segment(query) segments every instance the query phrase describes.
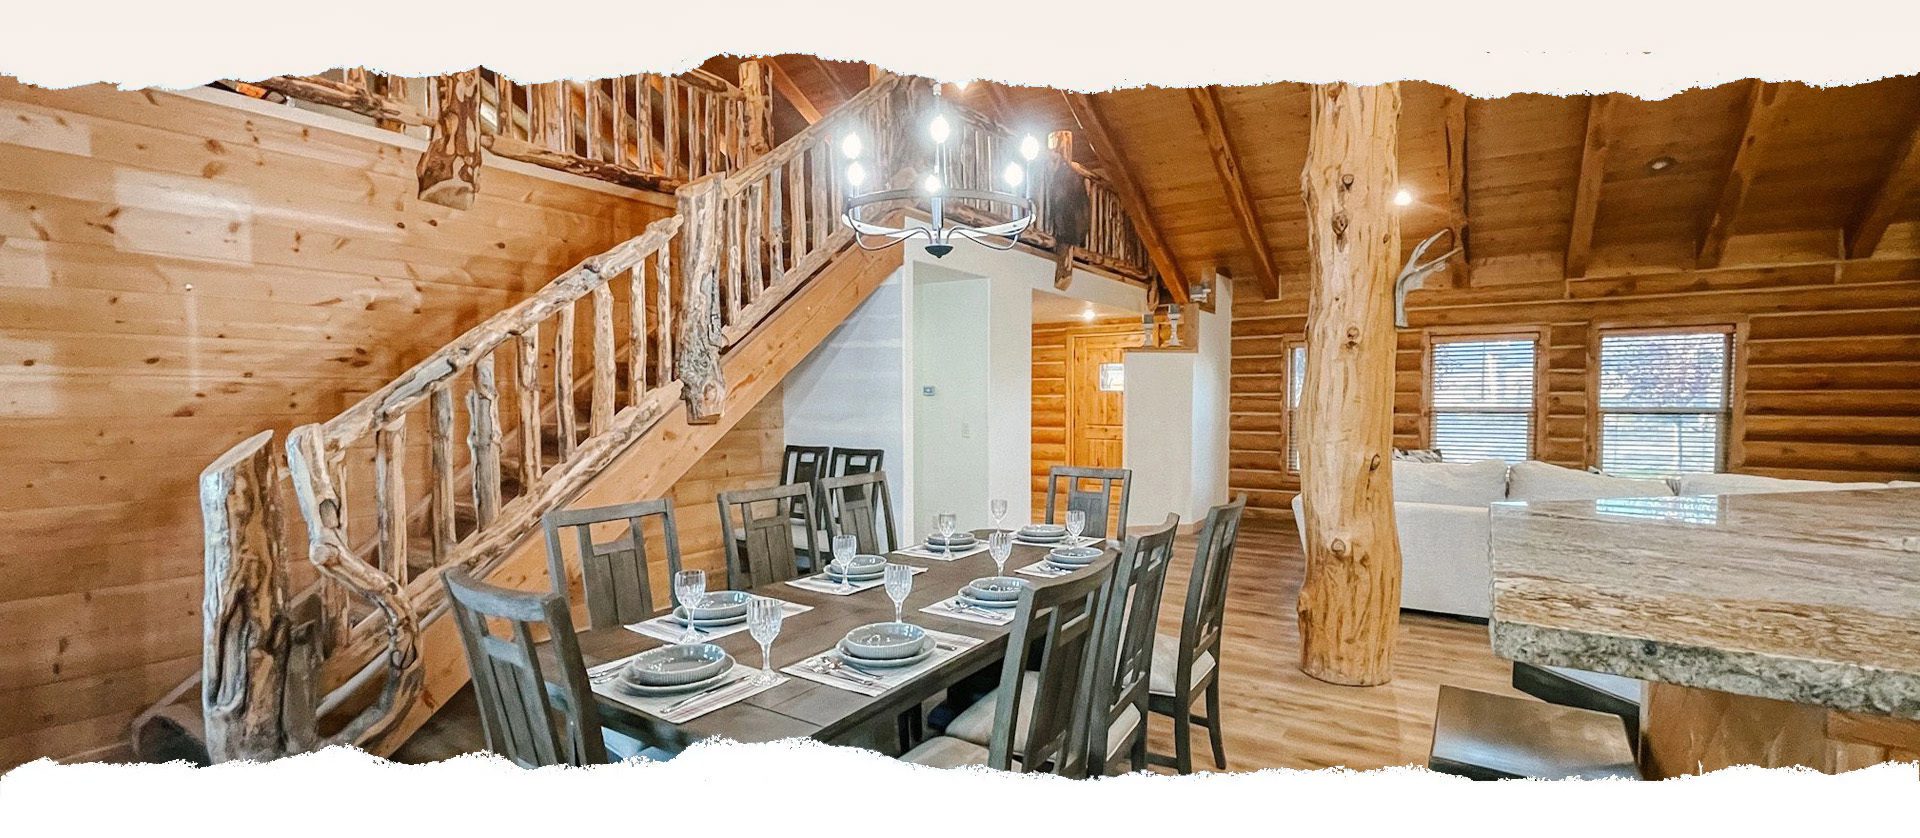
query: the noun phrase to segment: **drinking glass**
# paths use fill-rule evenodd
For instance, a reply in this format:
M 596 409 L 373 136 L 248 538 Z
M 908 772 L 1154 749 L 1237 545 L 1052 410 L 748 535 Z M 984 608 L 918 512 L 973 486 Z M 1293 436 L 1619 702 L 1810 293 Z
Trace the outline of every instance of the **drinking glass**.
M 943 539 L 943 558 L 951 559 L 952 555 L 951 548 L 951 539 L 957 524 L 957 516 L 953 513 L 941 513 L 936 516 L 935 527 Z
M 850 534 L 843 534 L 832 537 L 833 566 L 839 571 L 842 590 L 850 590 L 853 586 L 850 578 L 851 562 L 857 551 L 857 540 L 855 536 Z
M 673 576 L 673 589 L 680 605 L 686 610 L 684 629 L 680 642 L 684 644 L 695 643 L 701 634 L 694 626 L 694 608 L 704 600 L 707 582 L 705 570 L 682 570 Z
M 990 513 L 995 529 L 1000 529 L 1002 525 L 1003 521 L 1009 510 L 1009 505 L 1007 500 L 1003 499 L 994 499 L 990 501 Z
M 1080 535 L 1085 529 L 1087 523 L 1085 511 L 1080 510 L 1069 510 L 1066 514 L 1064 526 L 1069 536 L 1068 546 L 1078 546 Z
M 1012 532 L 998 530 L 990 534 L 988 541 L 989 550 L 996 567 L 996 575 L 1005 576 L 1005 566 L 1013 546 L 1014 540 Z
M 887 563 L 884 570 L 884 581 L 885 591 L 894 604 L 895 608 L 894 622 L 901 622 L 904 603 L 910 594 L 913 584 L 913 566 L 896 563 Z
M 779 635 L 784 616 L 784 603 L 776 598 L 755 597 L 749 601 L 748 616 L 748 629 L 751 636 L 759 645 L 763 656 L 762 671 L 753 679 L 756 685 L 772 684 L 778 677 L 771 668 L 770 648 L 774 640 Z

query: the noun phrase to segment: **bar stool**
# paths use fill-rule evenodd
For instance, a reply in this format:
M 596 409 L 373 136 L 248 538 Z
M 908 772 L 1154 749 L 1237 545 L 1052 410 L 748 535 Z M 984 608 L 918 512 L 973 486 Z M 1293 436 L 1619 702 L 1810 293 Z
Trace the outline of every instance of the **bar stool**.
M 1442 685 L 1439 692 L 1434 735 L 1427 766 L 1433 771 L 1480 780 L 1517 779 L 1640 779 L 1640 774 L 1620 718 L 1611 714 Z

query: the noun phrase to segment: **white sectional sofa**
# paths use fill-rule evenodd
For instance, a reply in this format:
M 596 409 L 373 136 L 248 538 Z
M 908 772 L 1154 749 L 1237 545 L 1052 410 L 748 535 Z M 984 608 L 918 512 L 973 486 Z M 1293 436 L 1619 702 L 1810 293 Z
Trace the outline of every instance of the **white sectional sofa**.
M 1488 551 L 1490 536 L 1490 504 L 1497 501 L 1578 500 L 1679 495 L 1722 495 L 1882 488 L 1920 485 L 1902 481 L 1890 483 L 1832 483 L 1737 474 L 1692 474 L 1672 480 L 1623 478 L 1561 467 L 1541 462 L 1425 463 L 1397 460 L 1393 463 L 1396 519 L 1403 561 L 1402 608 L 1486 619 L 1490 614 L 1491 583 Z M 1292 501 L 1296 522 L 1303 514 L 1302 496 Z

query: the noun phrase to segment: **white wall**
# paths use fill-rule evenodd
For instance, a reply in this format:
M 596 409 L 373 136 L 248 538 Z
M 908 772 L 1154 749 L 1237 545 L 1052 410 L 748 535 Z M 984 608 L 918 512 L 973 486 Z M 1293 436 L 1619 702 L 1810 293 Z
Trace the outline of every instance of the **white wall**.
M 1230 354 L 1230 293 L 1220 293 L 1214 314 L 1190 308 L 1191 316 L 1199 316 L 1194 352 L 1132 351 L 1125 356 L 1125 405 L 1124 462 L 1134 472 L 1128 521 L 1132 527 L 1158 525 L 1168 513 L 1179 515 L 1183 528 L 1198 523 L 1210 507 L 1226 501 Z M 1216 288 L 1231 285 L 1222 277 Z
M 987 311 L 991 303 L 990 281 L 985 277 L 927 264 L 913 264 L 911 271 L 913 303 L 912 326 L 913 380 L 914 504 L 905 529 L 918 539 L 930 532 L 932 515 L 952 511 L 961 517 L 962 527 L 976 527 L 987 505 L 989 479 L 990 349 Z
M 885 451 L 883 466 L 888 473 L 890 494 L 897 515 L 907 507 L 912 475 L 907 393 L 910 385 L 906 352 L 907 273 L 904 267 L 893 274 L 788 376 L 784 385 L 785 444 L 877 448 Z

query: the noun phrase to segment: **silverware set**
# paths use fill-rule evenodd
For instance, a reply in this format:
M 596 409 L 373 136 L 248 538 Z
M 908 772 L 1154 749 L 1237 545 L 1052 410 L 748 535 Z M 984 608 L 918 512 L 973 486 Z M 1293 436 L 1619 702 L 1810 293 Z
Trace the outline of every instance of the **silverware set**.
M 745 682 L 749 682 L 755 677 L 751 674 L 741 674 L 721 684 L 669 704 L 660 710 L 662 715 L 669 715 L 685 709 L 692 709 L 693 705 L 719 704 L 747 691 L 739 687 Z
M 992 619 L 996 622 L 1002 622 L 1009 618 L 1009 615 L 957 601 L 947 601 L 943 607 L 950 612 L 964 614 L 971 614 Z

